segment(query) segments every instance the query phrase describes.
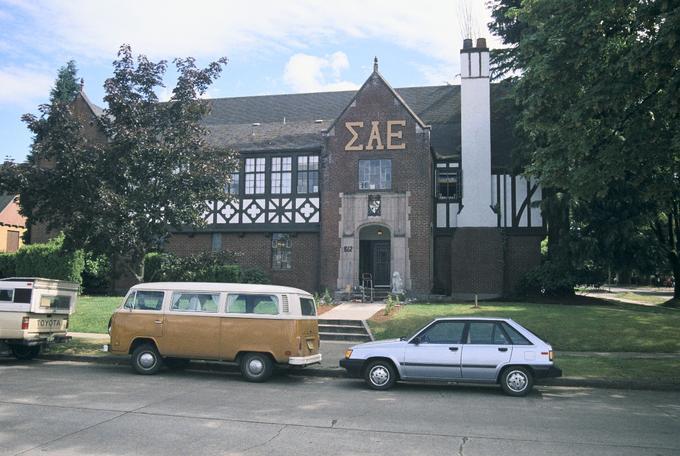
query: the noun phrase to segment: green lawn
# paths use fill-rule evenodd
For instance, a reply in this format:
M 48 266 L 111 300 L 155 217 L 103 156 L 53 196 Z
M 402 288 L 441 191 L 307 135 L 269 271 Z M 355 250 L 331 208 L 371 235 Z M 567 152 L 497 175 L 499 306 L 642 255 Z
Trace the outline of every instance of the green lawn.
M 69 330 L 73 332 L 100 333 L 107 333 L 108 322 L 115 309 L 122 303 L 122 297 L 88 296 L 79 296 L 76 306 L 76 312 L 71 317 L 69 323 Z
M 550 304 L 489 302 L 481 305 L 479 309 L 474 309 L 470 303 L 460 304 L 412 304 L 404 306 L 393 318 L 385 321 L 369 320 L 369 325 L 376 339 L 392 338 L 409 335 L 436 317 L 458 316 L 500 317 L 511 318 L 529 329 L 552 344 L 555 350 L 572 351 L 653 352 L 680 352 L 680 310 L 622 304 L 585 306 Z
M 560 356 L 554 361 L 563 371 L 563 377 L 625 381 L 630 380 L 643 382 L 673 384 L 680 384 L 680 360 L 666 359 L 626 359 L 591 357 Z

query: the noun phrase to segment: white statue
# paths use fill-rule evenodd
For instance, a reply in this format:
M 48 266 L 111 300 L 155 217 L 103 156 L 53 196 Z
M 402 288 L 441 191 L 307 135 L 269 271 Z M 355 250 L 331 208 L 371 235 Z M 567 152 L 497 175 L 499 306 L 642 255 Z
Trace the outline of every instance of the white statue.
M 392 293 L 395 294 L 402 294 L 404 290 L 403 289 L 403 282 L 400 276 L 399 272 L 395 271 L 393 274 L 392 279 Z

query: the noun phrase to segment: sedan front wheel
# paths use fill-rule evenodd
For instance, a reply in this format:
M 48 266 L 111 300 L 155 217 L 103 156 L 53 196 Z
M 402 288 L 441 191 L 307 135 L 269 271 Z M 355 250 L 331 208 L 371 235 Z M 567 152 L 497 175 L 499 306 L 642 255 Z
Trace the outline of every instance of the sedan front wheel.
M 364 377 L 366 382 L 372 389 L 379 390 L 386 390 L 392 387 L 395 383 L 397 379 L 396 376 L 396 372 L 391 362 L 384 360 L 376 360 L 369 363 L 365 370 Z

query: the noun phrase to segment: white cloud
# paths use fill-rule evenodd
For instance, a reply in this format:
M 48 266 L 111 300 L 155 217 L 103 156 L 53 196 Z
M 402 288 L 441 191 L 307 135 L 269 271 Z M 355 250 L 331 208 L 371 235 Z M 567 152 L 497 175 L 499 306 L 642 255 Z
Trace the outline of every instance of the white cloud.
M 329 56 L 321 57 L 299 53 L 292 56 L 288 61 L 285 67 L 283 78 L 285 83 L 295 92 L 313 92 L 326 91 L 355 90 L 360 86 L 352 82 L 340 80 L 341 71 L 349 68 L 349 60 L 346 54 L 342 52 L 336 52 Z
M 455 65 L 451 63 L 446 63 L 439 65 L 430 65 L 414 64 L 423 77 L 426 85 L 433 85 L 456 84 L 460 84 L 460 76 L 459 65 Z
M 199 0 L 188 2 L 181 0 L 119 0 L 115 1 L 67 0 L 39 0 L 32 4 L 17 3 L 36 23 L 30 25 L 31 34 L 45 46 L 64 48 L 77 55 L 110 59 L 121 43 L 130 43 L 135 51 L 148 54 L 153 58 L 188 55 L 213 58 L 256 50 L 260 52 L 302 51 L 312 45 L 334 43 L 338 37 L 353 37 L 387 42 L 448 62 L 457 61 L 462 40 L 461 1 L 422 0 L 418 2 L 396 0 L 388 3 L 380 0 L 352 0 L 331 3 L 314 0 L 260 0 L 256 2 L 226 2 Z M 481 25 L 489 21 L 489 15 L 482 0 L 465 0 Z
M 46 101 L 46 96 L 49 92 L 53 82 L 53 76 L 43 73 L 31 70 L 14 67 L 0 68 L 0 105 L 16 105 L 22 107 L 33 106 L 35 101 Z

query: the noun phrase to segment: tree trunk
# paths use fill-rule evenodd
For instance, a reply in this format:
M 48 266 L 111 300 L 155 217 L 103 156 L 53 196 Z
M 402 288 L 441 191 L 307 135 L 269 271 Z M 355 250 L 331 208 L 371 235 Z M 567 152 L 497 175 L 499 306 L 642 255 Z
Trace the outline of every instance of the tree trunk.
M 128 259 L 123 261 L 127 270 L 133 275 L 138 284 L 144 282 L 144 262 L 146 251 L 135 251 L 131 256 L 127 257 Z
M 631 284 L 631 280 L 632 272 L 629 268 L 628 268 L 618 271 L 617 277 L 618 275 L 618 285 L 629 285 Z

